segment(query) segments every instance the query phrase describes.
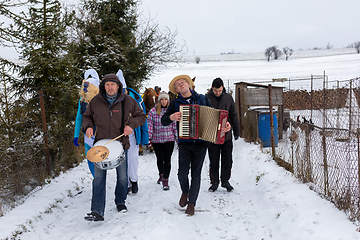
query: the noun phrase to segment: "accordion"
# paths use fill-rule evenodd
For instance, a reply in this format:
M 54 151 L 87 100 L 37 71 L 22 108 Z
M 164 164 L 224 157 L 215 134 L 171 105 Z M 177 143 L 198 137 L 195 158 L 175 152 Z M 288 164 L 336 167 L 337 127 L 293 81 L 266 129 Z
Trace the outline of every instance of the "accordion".
M 221 110 L 205 106 L 195 105 L 180 105 L 179 110 L 181 113 L 181 117 L 179 123 L 179 139 L 200 139 L 211 142 L 217 144 L 223 144 L 225 140 L 225 132 L 221 132 L 222 127 L 225 127 L 227 122 L 228 112 L 225 110 Z

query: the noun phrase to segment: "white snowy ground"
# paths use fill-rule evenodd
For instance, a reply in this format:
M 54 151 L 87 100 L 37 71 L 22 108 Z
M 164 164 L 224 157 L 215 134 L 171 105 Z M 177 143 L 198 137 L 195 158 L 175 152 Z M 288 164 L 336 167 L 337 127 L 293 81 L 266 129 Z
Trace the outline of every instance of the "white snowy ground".
M 65 173 L 28 198 L 23 205 L 16 208 L 0 219 L 0 239 L 10 238 L 14 235 L 21 239 L 168 239 L 246 239 L 250 240 L 273 239 L 303 239 L 310 240 L 360 239 L 360 233 L 356 231 L 357 227 L 347 219 L 346 215 L 338 210 L 330 203 L 318 196 L 305 185 L 298 182 L 286 171 L 274 163 L 269 156 L 261 152 L 258 145 L 246 143 L 241 139 L 234 142 L 234 163 L 231 182 L 235 190 L 229 193 L 221 187 L 214 193 L 208 192 L 209 182 L 208 171 L 209 162 L 207 156 L 203 168 L 201 189 L 196 208 L 197 212 L 191 218 L 177 205 L 181 193 L 177 178 L 177 148 L 173 154 L 169 191 L 164 191 L 156 182 L 158 178 L 155 155 L 147 151 L 140 159 L 139 180 L 139 192 L 135 195 L 129 194 L 127 201 L 128 213 L 117 213 L 114 203 L 114 193 L 115 171 L 108 171 L 107 188 L 107 200 L 104 222 L 87 222 L 83 218 L 90 208 L 91 188 L 91 176 L 85 161 L 78 167 Z
M 258 145 L 246 143 L 242 138 L 234 142 L 234 161 L 231 182 L 235 189 L 231 194 L 221 187 L 214 193 L 208 192 L 209 182 L 208 171 L 209 162 L 206 156 L 203 170 L 201 188 L 194 216 L 188 217 L 178 205 L 178 201 L 181 194 L 177 178 L 177 161 L 178 153 L 175 148 L 172 158 L 172 169 L 170 177 L 170 191 L 164 191 L 156 182 L 158 177 L 155 156 L 147 151 L 139 160 L 139 192 L 135 195 L 129 195 L 127 201 L 128 212 L 124 214 L 117 212 L 114 203 L 114 194 L 115 170 L 108 171 L 107 188 L 107 200 L 104 222 L 87 222 L 83 218 L 90 210 L 91 188 L 91 176 L 85 161 L 79 166 L 62 174 L 41 189 L 29 195 L 25 202 L 0 218 L 0 239 L 127 239 L 174 240 L 200 239 L 283 240 L 315 240 L 360 239 L 358 227 L 347 219 L 346 215 L 298 181 L 289 173 L 274 163 L 268 155 L 261 152 Z M 321 74 L 326 70 L 330 80 L 339 80 L 359 77 L 360 54 L 344 54 L 344 55 L 307 58 L 298 57 L 288 60 L 270 61 L 258 60 L 246 61 L 186 63 L 181 67 L 168 68 L 148 82 L 148 86 L 160 85 L 166 91 L 168 84 L 175 75 L 184 74 L 197 77 L 195 84 L 197 92 L 204 93 L 210 86 L 212 79 L 220 76 L 224 79 L 299 77 Z

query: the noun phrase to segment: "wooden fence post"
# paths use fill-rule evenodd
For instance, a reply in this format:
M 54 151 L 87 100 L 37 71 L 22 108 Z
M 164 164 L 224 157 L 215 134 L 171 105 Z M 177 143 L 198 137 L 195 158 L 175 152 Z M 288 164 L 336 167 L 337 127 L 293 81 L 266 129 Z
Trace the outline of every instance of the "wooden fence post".
M 41 90 L 39 90 L 39 95 L 41 110 L 42 125 L 43 129 L 45 146 L 45 156 L 46 164 L 47 174 L 50 175 L 50 157 L 49 150 L 47 126 L 46 125 L 46 120 L 45 111 L 44 98 L 43 91 Z
M 275 146 L 274 131 L 273 113 L 272 95 L 272 88 L 271 84 L 268 85 L 269 96 L 269 100 L 270 116 L 270 120 L 271 134 L 271 138 L 272 154 L 274 160 L 276 156 L 275 150 Z

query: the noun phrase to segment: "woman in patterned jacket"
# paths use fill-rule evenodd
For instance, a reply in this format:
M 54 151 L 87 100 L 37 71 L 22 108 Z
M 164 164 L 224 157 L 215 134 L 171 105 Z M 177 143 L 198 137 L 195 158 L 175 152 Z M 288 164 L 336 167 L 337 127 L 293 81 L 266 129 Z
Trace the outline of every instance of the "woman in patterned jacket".
M 175 121 L 171 124 L 167 126 L 163 126 L 161 123 L 161 118 L 169 105 L 169 95 L 163 90 L 159 95 L 159 100 L 155 107 L 150 110 L 147 120 L 148 122 L 149 138 L 152 145 L 154 149 L 157 159 L 157 165 L 159 173 L 159 178 L 157 182 L 158 184 L 162 183 L 163 187 L 163 190 L 169 190 L 168 180 L 169 178 L 171 167 L 171 156 L 174 148 L 174 144 L 177 139 L 177 134 L 176 123 Z

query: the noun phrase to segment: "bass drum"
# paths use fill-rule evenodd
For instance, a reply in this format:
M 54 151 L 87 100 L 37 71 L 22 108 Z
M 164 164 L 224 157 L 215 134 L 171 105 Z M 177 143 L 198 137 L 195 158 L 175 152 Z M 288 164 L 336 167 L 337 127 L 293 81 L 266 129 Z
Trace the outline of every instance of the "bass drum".
M 94 144 L 94 146 L 103 146 L 109 149 L 109 154 L 107 158 L 102 161 L 98 162 L 94 162 L 95 166 L 103 170 L 108 170 L 113 169 L 117 167 L 126 159 L 125 154 L 125 152 L 122 143 L 116 140 L 109 143 L 105 145 L 104 144 L 112 140 L 113 139 L 101 139 Z

